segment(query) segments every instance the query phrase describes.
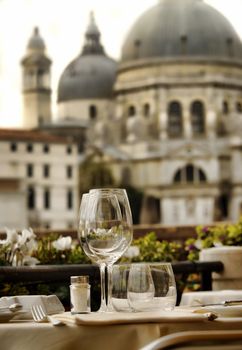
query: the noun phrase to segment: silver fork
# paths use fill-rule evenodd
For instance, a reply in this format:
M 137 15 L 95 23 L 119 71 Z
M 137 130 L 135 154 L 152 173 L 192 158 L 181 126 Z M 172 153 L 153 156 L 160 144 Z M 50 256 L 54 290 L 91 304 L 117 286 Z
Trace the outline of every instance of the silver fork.
M 50 322 L 52 325 L 57 326 L 61 326 L 66 324 L 63 322 L 54 318 L 49 315 L 47 315 L 42 306 L 38 304 L 34 304 L 31 308 L 31 313 L 33 317 L 34 321 L 39 323 L 42 322 Z

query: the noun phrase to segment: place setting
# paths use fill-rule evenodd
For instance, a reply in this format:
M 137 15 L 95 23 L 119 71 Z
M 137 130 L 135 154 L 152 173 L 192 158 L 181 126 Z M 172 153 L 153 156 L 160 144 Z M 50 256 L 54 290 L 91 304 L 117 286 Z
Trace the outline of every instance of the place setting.
M 59 298 L 55 295 L 18 295 L 20 296 L 4 297 L 0 298 L 0 323 L 13 322 L 29 322 L 34 321 L 39 323 L 42 322 L 47 322 L 54 323 L 54 325 L 57 325 L 56 320 L 52 319 L 51 315 L 60 313 L 64 313 L 65 309 Z
M 177 287 L 171 263 L 167 262 L 145 262 L 121 263 L 120 259 L 131 244 L 133 237 L 133 228 L 132 215 L 129 200 L 125 189 L 111 188 L 103 188 L 99 189 L 93 189 L 82 195 L 78 219 L 78 240 L 85 254 L 91 259 L 92 263 L 97 264 L 100 270 L 100 286 L 101 296 L 100 307 L 96 312 L 91 312 L 91 302 L 89 276 L 70 276 L 70 311 L 66 311 L 59 299 L 56 295 L 18 296 L 0 299 L 0 322 L 6 322 L 14 320 L 33 320 L 37 323 L 48 322 L 55 326 L 64 324 L 89 325 L 105 325 L 114 324 L 172 322 L 189 322 L 212 321 L 219 316 L 225 316 L 221 312 L 221 305 L 204 306 L 200 304 L 189 306 L 177 306 Z M 227 317 L 232 310 L 226 305 Z M 239 313 L 242 306 L 235 305 L 233 311 L 236 307 Z
M 209 312 L 196 313 L 191 310 L 179 310 L 176 306 L 177 296 L 176 283 L 171 264 L 166 262 L 122 263 L 116 263 L 131 244 L 133 236 L 132 227 L 132 215 L 127 194 L 124 189 L 108 189 L 94 189 L 82 195 L 78 223 L 78 235 L 79 241 L 85 253 L 95 264 L 99 265 L 101 278 L 101 303 L 98 312 L 90 312 L 88 289 L 79 290 L 79 297 L 84 297 L 85 303 L 78 302 L 78 287 L 76 290 L 76 294 L 71 301 L 72 307 L 70 312 L 54 315 L 56 319 L 69 323 L 97 325 L 109 324 L 158 322 L 164 320 L 168 322 L 176 321 L 181 322 L 185 320 L 214 320 L 217 316 Z M 105 282 L 105 273 L 107 269 L 107 286 Z

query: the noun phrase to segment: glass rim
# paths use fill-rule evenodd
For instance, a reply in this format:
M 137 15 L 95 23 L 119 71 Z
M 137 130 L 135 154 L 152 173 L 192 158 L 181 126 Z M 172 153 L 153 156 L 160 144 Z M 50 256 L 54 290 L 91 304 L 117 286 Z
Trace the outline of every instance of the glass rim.
M 88 199 L 88 201 L 90 197 L 94 197 L 94 196 L 106 198 L 110 197 L 111 198 L 116 198 L 118 202 L 118 198 L 116 193 L 112 192 L 96 192 L 95 191 L 87 193 L 88 196 L 86 196 Z
M 117 191 L 118 193 L 118 191 L 122 192 L 120 191 L 124 192 L 122 191 L 126 192 L 126 189 L 124 188 L 92 188 L 94 189 L 90 189 L 88 193 L 91 193 L 97 191 L 104 191 L 102 192 L 109 191 Z

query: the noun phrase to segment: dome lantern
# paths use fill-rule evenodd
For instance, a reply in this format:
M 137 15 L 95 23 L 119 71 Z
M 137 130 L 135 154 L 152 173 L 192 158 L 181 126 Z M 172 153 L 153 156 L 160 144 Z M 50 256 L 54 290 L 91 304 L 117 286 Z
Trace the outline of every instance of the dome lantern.
M 38 26 L 37 28 L 36 26 L 33 31 L 33 33 L 30 39 L 29 40 L 27 47 L 28 53 L 36 52 L 40 53 L 44 53 L 46 47 L 44 41 L 40 35 Z
M 82 55 L 93 54 L 104 54 L 103 46 L 100 43 L 100 32 L 95 22 L 94 14 L 92 11 L 90 14 L 90 19 L 88 27 L 85 34 L 85 43 L 83 47 L 82 54 Z

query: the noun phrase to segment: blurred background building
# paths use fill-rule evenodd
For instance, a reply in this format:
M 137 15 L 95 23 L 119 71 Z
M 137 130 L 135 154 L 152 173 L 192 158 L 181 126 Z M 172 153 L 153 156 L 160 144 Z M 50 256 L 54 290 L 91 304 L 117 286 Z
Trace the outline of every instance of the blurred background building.
M 29 186 L 36 192 L 36 208 L 26 207 L 26 222 L 33 224 L 33 212 L 39 226 L 58 227 L 69 227 L 75 224 L 80 193 L 95 185 L 121 185 L 133 189 L 142 194 L 142 205 L 138 213 L 139 223 L 160 223 L 168 225 L 204 224 L 222 220 L 237 220 L 242 212 L 242 42 L 233 27 L 223 15 L 202 0 L 162 0 L 139 17 L 129 31 L 123 44 L 121 58 L 117 63 L 107 55 L 101 41 L 101 35 L 92 12 L 85 36 L 85 43 L 80 52 L 65 68 L 59 80 L 58 93 L 58 120 L 53 121 L 51 114 L 51 60 L 47 55 L 44 41 L 38 29 L 34 29 L 21 63 L 23 76 L 22 83 L 25 135 L 40 135 L 38 141 L 46 144 L 46 137 L 50 137 L 50 141 L 56 148 L 54 159 L 41 159 L 38 153 L 31 152 L 32 158 L 19 155 L 13 160 L 12 137 L 5 138 L 5 161 L 14 163 L 25 169 L 31 164 L 39 168 L 56 161 L 55 176 L 49 176 L 48 184 L 43 182 L 40 175 L 33 183 L 22 169 L 20 178 L 14 179 L 19 195 L 15 202 L 24 211 L 24 201 L 29 201 Z M 49 188 L 51 197 L 57 185 L 65 192 L 56 191 L 56 206 L 49 205 L 54 211 L 52 220 L 45 212 L 45 188 Z M 72 196 L 74 202 L 67 216 L 63 197 L 68 199 Z M 75 155 L 71 158 L 64 152 L 70 146 Z M 4 182 L 9 176 L 7 171 L 3 178 Z M 54 136 L 60 141 L 53 141 Z M 39 144 L 36 148 L 41 153 Z M 24 142 L 29 143 L 27 136 Z

